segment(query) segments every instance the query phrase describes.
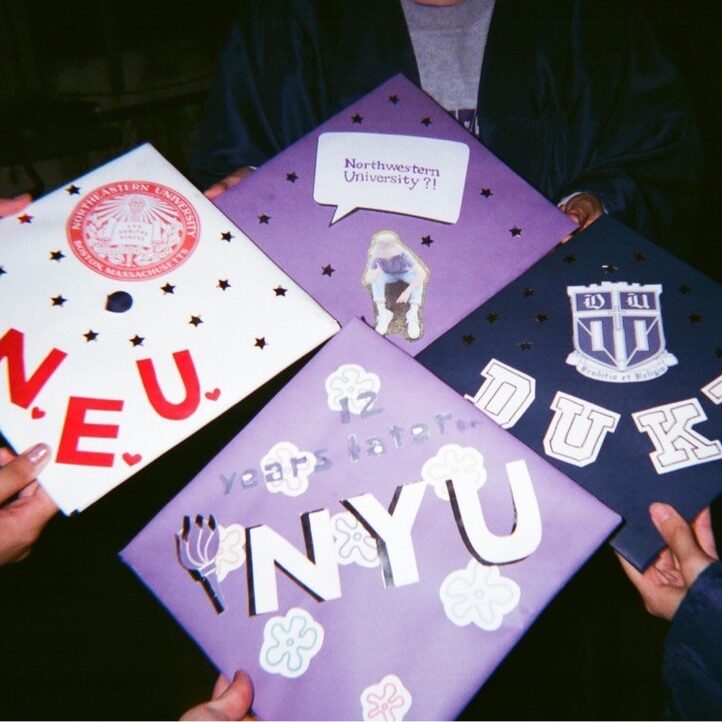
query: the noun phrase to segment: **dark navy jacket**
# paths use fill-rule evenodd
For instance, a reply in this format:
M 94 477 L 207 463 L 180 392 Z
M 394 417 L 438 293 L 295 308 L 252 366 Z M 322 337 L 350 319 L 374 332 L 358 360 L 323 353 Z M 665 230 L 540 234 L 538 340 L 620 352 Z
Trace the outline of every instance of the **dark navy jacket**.
M 677 719 L 722 720 L 722 565 L 718 562 L 709 566 L 698 578 L 685 597 L 674 618 L 666 640 L 662 668 L 665 684 L 670 693 L 670 716 Z
M 494 153 L 553 202 L 574 191 L 589 191 L 601 198 L 609 212 L 639 232 L 678 251 L 694 209 L 701 175 L 701 150 L 691 108 L 677 69 L 665 59 L 647 22 L 629 0 L 498 0 L 492 18 L 479 85 L 479 139 Z M 400 3 L 394 0 L 245 0 L 231 32 L 200 128 L 190 178 L 202 189 L 244 165 L 258 166 L 399 71 L 419 85 L 419 75 Z

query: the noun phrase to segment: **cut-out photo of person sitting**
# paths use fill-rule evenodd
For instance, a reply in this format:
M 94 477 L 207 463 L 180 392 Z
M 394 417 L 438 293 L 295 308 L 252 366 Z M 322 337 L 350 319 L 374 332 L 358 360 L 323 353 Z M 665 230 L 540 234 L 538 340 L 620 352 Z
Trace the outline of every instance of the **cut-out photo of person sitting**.
M 383 335 L 397 333 L 411 340 L 416 340 L 422 336 L 422 308 L 426 285 L 430 275 L 427 266 L 401 240 L 399 234 L 392 230 L 380 230 L 372 235 L 363 282 L 371 292 L 375 308 L 375 330 Z

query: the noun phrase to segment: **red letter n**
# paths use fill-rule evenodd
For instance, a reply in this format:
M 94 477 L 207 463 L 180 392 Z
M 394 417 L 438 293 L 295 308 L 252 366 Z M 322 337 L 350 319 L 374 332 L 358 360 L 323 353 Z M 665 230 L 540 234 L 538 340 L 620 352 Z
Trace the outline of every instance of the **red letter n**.
M 27 409 L 41 390 L 47 381 L 68 354 L 55 348 L 51 350 L 30 378 L 26 379 L 24 358 L 23 333 L 11 327 L 0 340 L 0 362 L 7 357 L 8 371 L 9 395 L 11 402 L 23 408 Z

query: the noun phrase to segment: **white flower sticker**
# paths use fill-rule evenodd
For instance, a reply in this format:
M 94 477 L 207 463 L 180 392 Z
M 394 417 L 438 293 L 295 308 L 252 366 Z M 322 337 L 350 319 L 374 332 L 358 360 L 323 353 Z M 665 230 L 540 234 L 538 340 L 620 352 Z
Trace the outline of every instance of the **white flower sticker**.
M 363 720 L 387 720 L 392 721 L 403 720 L 412 703 L 412 696 L 396 675 L 388 674 L 379 683 L 367 687 L 361 694 Z
M 369 409 L 380 389 L 381 384 L 379 376 L 371 372 L 367 372 L 362 366 L 354 364 L 344 364 L 327 377 L 325 384 L 328 405 L 331 410 L 338 411 L 344 410 L 352 414 L 360 414 L 365 410 Z
M 215 559 L 215 564 L 217 579 L 221 583 L 229 573 L 241 567 L 245 560 L 245 528 L 239 524 L 232 524 L 226 528 L 219 524 L 220 540 L 219 549 Z
M 302 494 L 308 489 L 310 476 L 316 467 L 317 459 L 313 453 L 299 450 L 297 446 L 291 442 L 283 441 L 274 445 L 261 460 L 261 464 L 267 489 L 273 493 L 281 493 L 291 496 L 298 496 Z
M 517 607 L 520 599 L 520 588 L 514 581 L 501 575 L 497 566 L 482 564 L 473 558 L 464 569 L 455 571 L 446 577 L 440 588 L 440 596 L 447 617 L 457 626 L 466 626 L 472 623 L 484 630 L 491 631 L 498 629 L 502 624 L 504 616 Z
M 448 444 L 441 447 L 435 456 L 427 460 L 422 467 L 421 474 L 422 479 L 433 486 L 437 496 L 442 499 L 448 501 L 449 497 L 446 481 L 452 478 L 456 484 L 470 485 L 475 489 L 481 488 L 486 481 L 487 473 L 485 468 L 483 455 L 474 447 L 462 447 L 456 444 Z
M 306 672 L 312 659 L 321 649 L 324 638 L 324 631 L 322 626 L 314 620 L 308 612 L 298 607 L 289 610 L 285 617 L 275 616 L 269 619 L 264 628 L 264 636 L 259 658 L 260 664 L 267 672 L 289 678 L 297 678 Z
M 333 516 L 331 520 L 338 561 L 345 566 L 355 563 L 368 568 L 379 566 L 378 548 L 376 541 L 368 531 L 351 512 L 343 512 Z

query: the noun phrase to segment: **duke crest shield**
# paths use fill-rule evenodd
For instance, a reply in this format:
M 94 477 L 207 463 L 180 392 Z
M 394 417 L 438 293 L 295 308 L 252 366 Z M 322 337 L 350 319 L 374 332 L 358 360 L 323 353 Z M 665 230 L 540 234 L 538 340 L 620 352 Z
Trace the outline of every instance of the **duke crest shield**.
M 660 376 L 677 363 L 677 358 L 667 351 L 663 327 L 660 298 L 663 287 L 659 284 L 644 284 L 621 282 L 604 282 L 587 286 L 571 286 L 567 288 L 572 310 L 574 351 L 567 356 L 567 363 L 575 366 L 580 373 L 587 377 L 607 382 L 624 383 L 650 380 Z

